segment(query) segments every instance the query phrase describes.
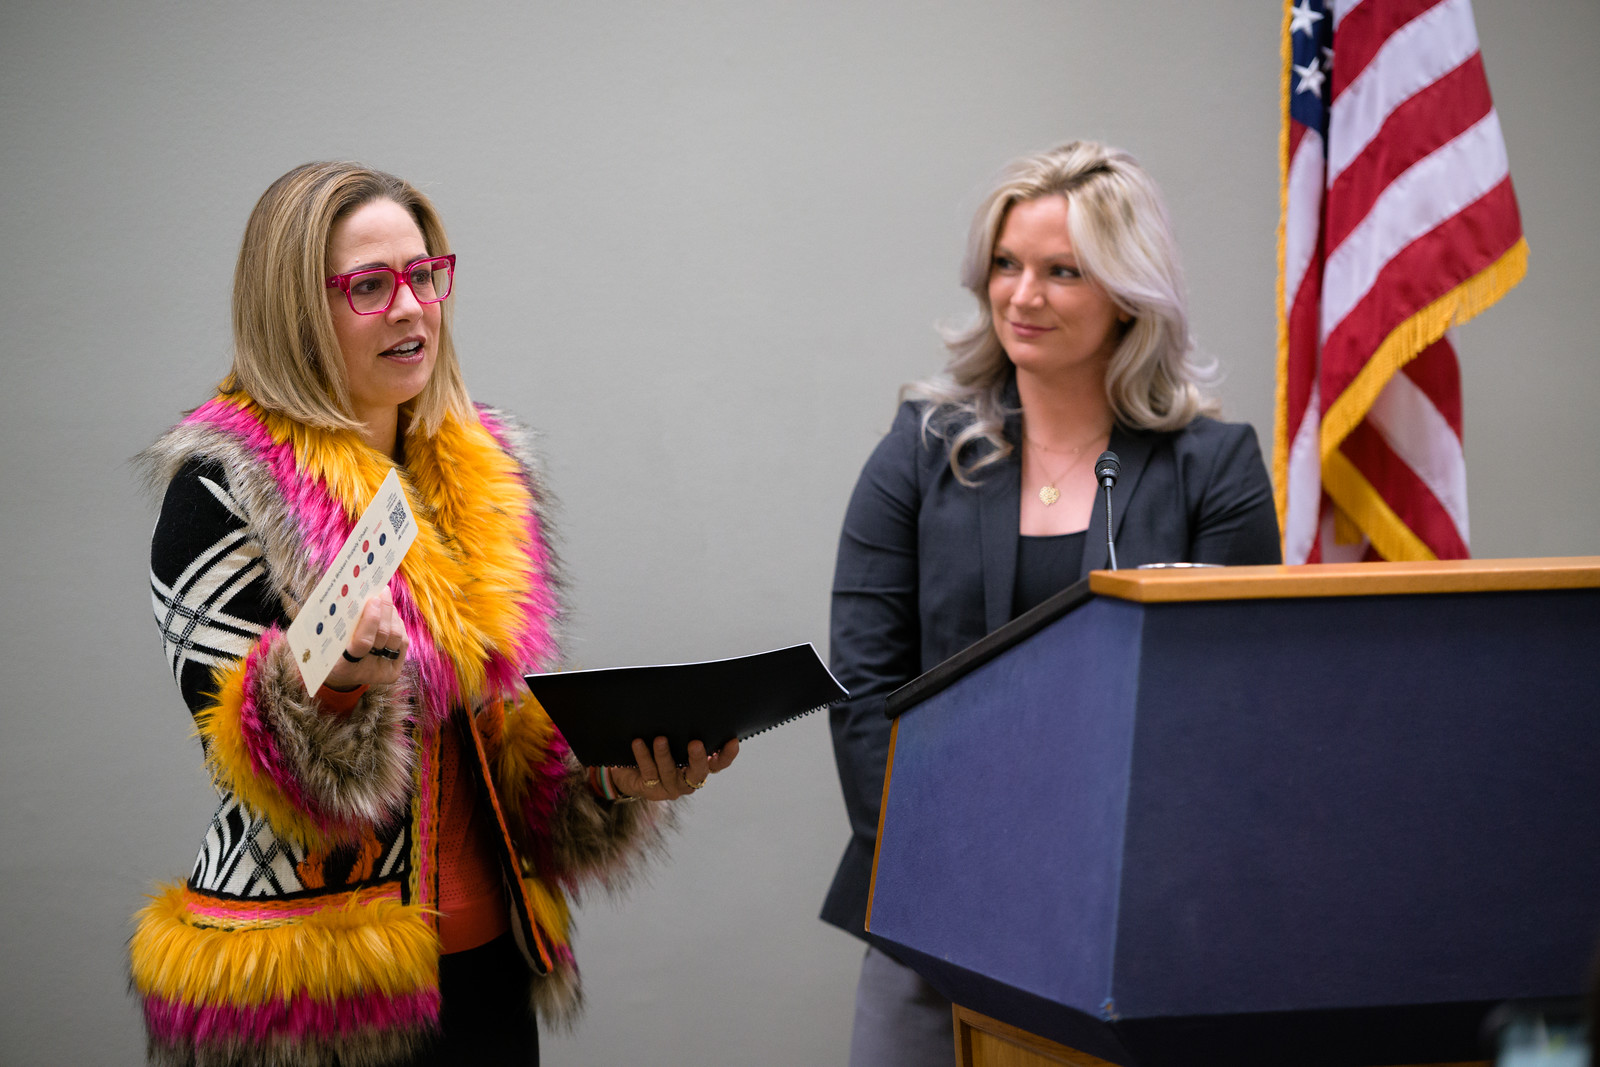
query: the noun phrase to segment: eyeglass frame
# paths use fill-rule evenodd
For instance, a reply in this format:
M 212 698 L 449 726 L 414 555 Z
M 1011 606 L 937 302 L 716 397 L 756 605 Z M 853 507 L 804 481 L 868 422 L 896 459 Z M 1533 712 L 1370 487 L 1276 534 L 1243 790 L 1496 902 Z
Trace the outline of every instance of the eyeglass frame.
M 325 289 L 338 289 L 342 291 L 352 312 L 359 315 L 367 316 L 384 314 L 391 308 L 401 285 L 405 285 L 419 304 L 425 305 L 441 303 L 453 292 L 453 276 L 457 258 L 455 253 L 439 256 L 424 256 L 407 265 L 407 274 L 385 266 L 366 267 L 328 277 L 325 282 Z M 352 279 L 362 275 L 388 272 L 394 280 L 389 300 L 383 308 L 372 311 L 361 311 L 356 308 L 349 291 Z M 431 300 L 422 299 L 412 286 L 408 275 L 411 269 L 422 263 L 437 263 L 442 261 L 446 263 L 451 285 L 444 295 Z

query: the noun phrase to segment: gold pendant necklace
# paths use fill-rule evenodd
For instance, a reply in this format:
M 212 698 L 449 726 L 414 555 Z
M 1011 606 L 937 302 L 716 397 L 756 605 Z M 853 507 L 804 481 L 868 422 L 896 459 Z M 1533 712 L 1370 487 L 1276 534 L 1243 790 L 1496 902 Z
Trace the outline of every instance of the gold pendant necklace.
M 1038 492 L 1038 498 L 1044 506 L 1049 507 L 1058 501 L 1061 495 L 1056 483 L 1062 480 L 1076 468 L 1081 461 L 1083 450 L 1090 444 L 1109 434 L 1109 430 L 1099 433 L 1071 450 L 1069 454 L 1073 457 L 1066 468 L 1057 475 L 1050 478 L 1048 471 L 1044 471 L 1048 479 Z M 1062 454 L 1062 450 L 1049 449 L 1023 434 L 1024 440 L 1038 451 Z M 1042 471 L 1043 465 L 1036 456 L 1036 462 Z
M 1048 477 L 1048 471 L 1044 472 L 1049 480 L 1038 490 L 1038 496 L 1043 505 L 1049 507 L 1058 501 L 1060 497 L 1060 492 L 1056 485 L 1077 467 L 1081 458 L 1074 458 L 1062 472 L 1054 477 Z M 1074 452 L 1075 457 L 1082 451 L 1082 446 Z

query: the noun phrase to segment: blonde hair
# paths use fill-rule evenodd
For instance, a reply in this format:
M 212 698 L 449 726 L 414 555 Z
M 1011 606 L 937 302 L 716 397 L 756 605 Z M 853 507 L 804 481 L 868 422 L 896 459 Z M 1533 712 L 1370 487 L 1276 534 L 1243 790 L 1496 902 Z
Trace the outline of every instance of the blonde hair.
M 224 393 L 243 391 L 264 408 L 318 428 L 360 430 L 363 424 L 353 415 L 344 365 L 326 296 L 327 250 L 333 226 L 359 207 L 376 200 L 391 200 L 409 211 L 421 231 L 428 255 L 444 255 L 450 251 L 444 227 L 431 202 L 418 189 L 398 177 L 351 162 L 312 162 L 295 168 L 273 182 L 257 202 L 247 224 L 235 271 L 232 301 L 234 344 L 232 367 L 220 387 Z M 443 303 L 435 366 L 423 392 L 403 407 L 408 432 L 433 436 L 448 414 L 468 423 L 477 418 L 461 375 L 451 336 L 452 301 Z
M 962 268 L 961 283 L 977 297 L 978 315 L 968 326 L 940 330 L 951 357 L 939 376 L 904 387 L 901 398 L 928 401 L 922 416 L 923 430 L 942 437 L 959 424 L 949 442 L 951 467 L 960 482 L 970 485 L 973 472 L 1007 457 L 1014 447 L 1004 436 L 1005 390 L 1012 366 L 995 332 L 988 287 L 995 243 L 1011 205 L 1051 195 L 1067 199 L 1067 229 L 1084 275 L 1104 288 L 1119 309 L 1132 316 L 1112 357 L 1106 379 L 1107 398 L 1117 422 L 1130 429 L 1164 431 L 1182 428 L 1198 414 L 1214 414 L 1218 405 L 1201 390 L 1212 370 L 1194 357 L 1181 270 L 1165 207 L 1155 184 L 1129 153 L 1092 142 L 1078 141 L 1015 160 L 1007 166 L 981 204 L 972 222 Z M 961 461 L 967 447 L 984 441 L 992 446 L 970 464 Z

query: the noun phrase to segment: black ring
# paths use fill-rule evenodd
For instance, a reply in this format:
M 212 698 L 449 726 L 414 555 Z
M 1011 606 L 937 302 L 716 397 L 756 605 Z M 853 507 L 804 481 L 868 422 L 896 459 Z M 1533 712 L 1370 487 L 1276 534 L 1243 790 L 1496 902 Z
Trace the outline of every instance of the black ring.
M 342 652 L 343 659 L 351 663 L 359 663 L 366 657 L 352 657 L 347 649 Z
M 398 660 L 400 654 L 398 650 L 386 648 L 373 648 L 372 653 L 387 659 L 394 660 Z

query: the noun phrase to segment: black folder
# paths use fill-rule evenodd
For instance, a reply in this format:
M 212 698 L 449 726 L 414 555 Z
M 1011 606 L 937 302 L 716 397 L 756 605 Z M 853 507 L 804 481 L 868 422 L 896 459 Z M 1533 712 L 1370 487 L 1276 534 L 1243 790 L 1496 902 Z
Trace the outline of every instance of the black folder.
M 665 736 L 679 765 L 687 765 L 689 741 L 702 740 L 709 754 L 736 737 L 742 740 L 848 697 L 809 642 L 746 656 L 693 663 L 582 670 L 526 675 L 527 684 L 582 763 L 588 766 L 634 766 L 631 740 Z

